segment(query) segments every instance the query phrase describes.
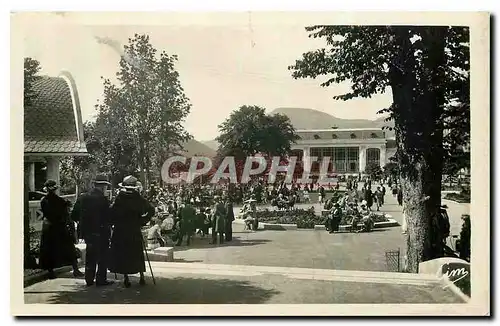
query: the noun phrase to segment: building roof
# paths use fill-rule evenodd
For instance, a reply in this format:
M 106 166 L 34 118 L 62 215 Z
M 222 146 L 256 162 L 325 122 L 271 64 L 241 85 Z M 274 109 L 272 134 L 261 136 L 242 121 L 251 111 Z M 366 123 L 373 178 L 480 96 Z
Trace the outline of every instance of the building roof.
M 59 77 L 54 77 L 42 76 L 33 83 L 33 88 L 34 96 L 32 105 L 24 108 L 24 154 L 30 154 L 80 155 L 87 153 L 86 145 L 84 141 L 83 132 L 83 127 L 79 102 L 76 86 L 70 74 L 64 73 Z
M 310 132 L 341 132 L 360 131 L 380 131 L 383 129 L 381 128 L 376 127 L 372 128 L 348 128 L 342 129 L 336 128 L 338 129 L 333 128 L 327 129 L 297 129 L 296 131 L 297 133 Z

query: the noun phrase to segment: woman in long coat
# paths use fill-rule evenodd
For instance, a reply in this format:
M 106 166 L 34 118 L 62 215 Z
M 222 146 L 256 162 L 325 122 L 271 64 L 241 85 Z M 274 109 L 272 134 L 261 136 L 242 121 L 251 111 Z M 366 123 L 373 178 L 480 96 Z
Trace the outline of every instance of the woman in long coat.
M 110 260 L 110 271 L 116 273 L 124 274 L 124 285 L 129 288 L 131 284 L 128 275 L 140 273 L 140 284 L 145 285 L 144 274 L 146 270 L 144 256 L 144 246 L 141 228 L 149 222 L 155 213 L 154 207 L 144 198 L 140 195 L 137 185 L 137 178 L 128 175 L 120 185 L 122 189 L 116 198 L 111 210 L 111 219 L 113 227 L 113 231 L 111 239 Z
M 216 204 L 214 206 L 212 214 L 212 241 L 215 245 L 217 241 L 217 234 L 219 237 L 219 244 L 224 243 L 225 221 L 226 217 L 226 213 L 225 206 L 220 197 L 216 196 L 214 199 L 216 200 Z
M 65 266 L 73 266 L 73 276 L 80 277 L 84 274 L 78 270 L 78 267 L 74 236 L 71 233 L 72 222 L 69 217 L 69 209 L 70 203 L 55 193 L 58 187 L 54 180 L 47 180 L 44 186 L 47 194 L 41 201 L 41 208 L 43 215 L 43 220 L 40 247 L 40 257 L 39 264 L 41 268 L 49 272 L 49 278 L 55 278 L 54 269 Z

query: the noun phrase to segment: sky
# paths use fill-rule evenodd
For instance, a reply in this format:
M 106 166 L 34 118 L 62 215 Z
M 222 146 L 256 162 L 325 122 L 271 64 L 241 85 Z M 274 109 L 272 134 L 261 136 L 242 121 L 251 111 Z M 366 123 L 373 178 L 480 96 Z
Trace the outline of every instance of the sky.
M 101 76 L 112 79 L 118 71 L 120 56 L 111 46 L 98 43 L 96 38 L 109 38 L 123 45 L 136 33 L 149 35 L 151 44 L 160 52 L 164 50 L 169 54 L 176 54 L 179 58 L 175 68 L 180 73 L 180 81 L 192 105 L 191 111 L 185 122 L 185 128 L 199 141 L 214 139 L 218 134 L 217 126 L 228 117 L 232 111 L 243 105 L 259 105 L 270 111 L 280 107 L 311 108 L 345 119 L 377 119 L 376 113 L 379 109 L 389 106 L 391 102 L 390 93 L 375 96 L 370 99 L 358 99 L 347 101 L 336 101 L 331 98 L 349 91 L 349 83 L 344 83 L 324 88 L 319 85 L 321 80 L 304 79 L 294 80 L 287 68 L 305 52 L 325 46 L 325 40 L 308 38 L 305 25 L 291 21 L 272 24 L 256 21 L 252 13 L 240 14 L 231 24 L 184 24 L 166 21 L 155 25 L 127 25 L 122 22 L 115 24 L 66 23 L 65 16 L 54 14 L 38 16 L 30 20 L 29 33 L 24 33 L 24 57 L 31 57 L 40 61 L 42 68 L 41 74 L 56 76 L 62 71 L 69 71 L 76 80 L 84 121 L 91 119 L 96 113 L 94 106 L 102 96 L 103 90 Z

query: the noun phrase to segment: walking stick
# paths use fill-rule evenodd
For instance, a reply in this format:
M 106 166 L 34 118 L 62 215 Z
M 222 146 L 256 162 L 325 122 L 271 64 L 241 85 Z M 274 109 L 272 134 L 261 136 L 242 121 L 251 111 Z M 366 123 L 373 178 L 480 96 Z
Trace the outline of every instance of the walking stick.
M 147 251 L 147 249 L 145 245 L 143 237 L 141 235 L 141 239 L 143 247 L 150 270 L 152 276 L 153 282 L 153 284 L 156 284 L 154 275 L 152 269 L 149 257 Z

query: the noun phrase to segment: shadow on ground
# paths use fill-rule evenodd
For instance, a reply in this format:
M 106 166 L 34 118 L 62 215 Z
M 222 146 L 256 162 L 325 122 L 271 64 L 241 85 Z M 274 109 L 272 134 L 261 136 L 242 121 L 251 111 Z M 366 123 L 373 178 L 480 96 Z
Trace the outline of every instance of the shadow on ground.
M 174 258 L 173 261 L 174 262 L 192 263 L 203 263 L 203 260 L 188 260 L 180 258 Z
M 122 282 L 117 281 L 108 287 L 87 287 L 83 285 L 62 285 L 68 290 L 54 291 L 26 291 L 24 295 L 37 294 L 46 294 L 50 296 L 47 303 L 56 304 L 164 304 L 172 303 L 181 304 L 257 304 L 264 303 L 281 292 L 274 290 L 269 290 L 252 285 L 247 281 L 207 279 L 184 277 L 174 278 L 156 278 L 156 285 L 152 284 L 152 280 L 148 278 L 146 286 L 138 286 L 138 278 L 131 278 L 132 287 L 124 288 Z
M 214 247 L 242 247 L 253 246 L 268 243 L 272 240 L 264 239 L 244 239 L 237 237 L 233 237 L 232 241 L 227 242 L 227 241 L 222 244 L 211 244 L 212 239 L 211 236 L 208 236 L 204 238 L 196 238 L 192 240 L 189 246 L 186 245 L 186 240 L 184 240 L 182 246 L 175 246 L 173 251 L 183 251 L 191 249 L 216 248 Z

